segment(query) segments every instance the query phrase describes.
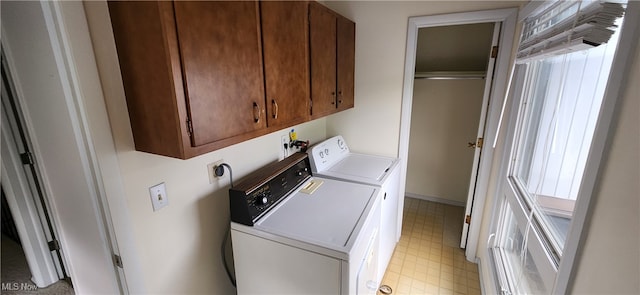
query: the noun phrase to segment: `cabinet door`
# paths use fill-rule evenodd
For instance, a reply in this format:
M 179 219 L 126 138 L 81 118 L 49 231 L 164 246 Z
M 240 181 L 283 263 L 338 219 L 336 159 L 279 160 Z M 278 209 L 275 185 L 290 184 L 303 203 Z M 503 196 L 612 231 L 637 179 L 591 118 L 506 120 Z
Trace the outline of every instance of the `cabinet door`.
M 314 2 L 309 5 L 309 19 L 310 43 L 311 85 L 312 113 L 313 118 L 323 117 L 336 111 L 336 106 L 336 17 L 333 12 L 320 4 Z
M 267 127 L 264 112 L 264 93 L 260 37 L 258 3 L 250 1 L 224 2 L 194 1 L 175 1 L 174 5 L 177 30 L 189 116 L 192 124 L 192 145 L 197 146 Z
M 354 82 L 355 60 L 355 23 L 341 16 L 338 16 L 337 21 L 337 101 L 338 111 L 354 107 Z
M 267 120 L 269 127 L 291 125 L 308 120 L 310 111 L 308 37 L 308 31 L 307 2 L 289 1 L 265 1 L 260 3 L 261 13 L 266 94 Z
M 175 40 L 175 27 L 173 5 L 169 2 L 141 1 L 109 1 L 108 3 L 113 33 L 119 61 L 130 120 L 136 150 L 175 157 L 183 157 L 183 138 L 189 146 L 186 125 L 186 110 L 175 105 L 177 100 L 184 101 L 183 94 L 180 64 L 177 47 L 171 40 Z

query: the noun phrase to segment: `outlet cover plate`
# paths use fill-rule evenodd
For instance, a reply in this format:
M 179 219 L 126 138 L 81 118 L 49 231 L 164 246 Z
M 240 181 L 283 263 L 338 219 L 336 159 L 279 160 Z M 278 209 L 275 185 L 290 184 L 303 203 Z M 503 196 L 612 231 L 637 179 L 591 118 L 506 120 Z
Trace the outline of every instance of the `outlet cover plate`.
M 215 167 L 219 166 L 220 164 L 224 163 L 224 162 L 223 158 L 212 163 L 209 163 L 207 166 L 208 173 L 209 179 L 209 184 L 213 184 L 218 176 L 215 175 L 214 171 Z
M 281 160 L 289 156 L 289 148 L 285 148 L 284 145 L 287 144 L 287 146 L 289 145 L 290 141 L 289 135 L 287 134 L 281 136 L 280 149 L 280 160 Z
M 149 191 L 154 212 L 159 210 L 164 207 L 168 205 L 169 203 L 168 197 L 166 193 L 166 187 L 164 182 L 161 183 L 156 185 L 149 188 Z

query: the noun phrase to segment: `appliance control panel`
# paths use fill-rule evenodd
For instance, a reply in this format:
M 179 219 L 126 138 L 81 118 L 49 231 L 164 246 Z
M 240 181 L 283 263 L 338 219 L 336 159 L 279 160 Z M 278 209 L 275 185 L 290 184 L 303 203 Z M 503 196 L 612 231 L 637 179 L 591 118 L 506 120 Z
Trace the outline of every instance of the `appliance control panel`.
M 283 160 L 266 166 L 248 175 L 238 184 L 229 190 L 230 205 L 231 213 L 231 221 L 251 226 L 255 224 L 260 217 L 276 205 L 310 177 L 311 177 L 311 171 L 308 156 L 304 153 L 297 153 Z
M 337 162 L 344 158 L 345 154 L 349 154 L 350 151 L 342 136 L 338 135 L 331 138 L 327 139 L 322 142 L 315 145 L 308 151 L 309 154 L 311 167 L 313 172 L 324 171 L 335 164 Z

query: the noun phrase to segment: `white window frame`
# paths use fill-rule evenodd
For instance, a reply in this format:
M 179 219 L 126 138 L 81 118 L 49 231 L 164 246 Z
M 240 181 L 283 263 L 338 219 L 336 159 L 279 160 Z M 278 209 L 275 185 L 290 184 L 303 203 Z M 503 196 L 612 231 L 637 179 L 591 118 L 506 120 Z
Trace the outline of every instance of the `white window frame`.
M 616 106 L 618 98 L 626 87 L 631 64 L 628 60 L 632 57 L 636 42 L 640 35 L 640 2 L 630 0 L 627 5 L 624 22 L 621 28 L 619 43 L 615 54 L 597 123 L 582 182 L 578 195 L 572 223 L 569 229 L 561 260 L 557 271 L 557 275 L 551 291 L 552 294 L 566 294 L 571 292 L 571 286 L 577 270 L 575 267 L 585 238 L 582 234 L 589 219 L 591 199 L 597 180 L 602 172 L 600 164 L 604 153 L 608 148 L 610 141 L 609 135 L 613 118 L 617 116 Z M 502 159 L 497 186 L 496 198 L 494 200 L 491 227 L 491 231 L 495 234 L 497 228 L 502 225 L 501 216 L 506 184 L 512 157 L 511 151 L 514 143 L 515 129 L 518 118 L 518 111 L 521 101 L 521 95 L 512 95 L 516 93 L 521 93 L 518 88 L 522 85 L 513 85 L 507 100 L 512 99 L 509 103 L 505 101 L 505 106 L 511 105 L 511 113 L 508 119 L 508 125 L 504 142 Z M 496 291 L 500 292 L 498 264 L 501 259 L 494 254 L 497 241 L 493 238 L 493 242 L 488 244 L 489 257 L 494 257 L 491 262 L 496 273 Z M 539 2 L 533 2 L 521 9 L 520 21 L 537 10 L 537 6 L 544 5 Z

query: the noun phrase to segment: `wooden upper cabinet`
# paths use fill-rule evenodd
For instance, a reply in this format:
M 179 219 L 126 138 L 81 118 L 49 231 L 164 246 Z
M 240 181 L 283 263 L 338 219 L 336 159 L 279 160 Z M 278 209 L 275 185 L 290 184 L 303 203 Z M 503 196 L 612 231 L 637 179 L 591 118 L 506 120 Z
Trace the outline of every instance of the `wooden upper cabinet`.
M 310 46 L 312 117 L 317 118 L 331 114 L 354 106 L 354 77 L 355 55 L 355 23 L 339 15 L 320 4 L 315 2 L 310 4 L 309 11 L 310 27 Z
M 268 127 L 285 127 L 304 122 L 309 120 L 310 113 L 309 48 L 307 7 L 309 2 L 301 1 L 260 1 L 266 95 L 267 119 Z
M 185 159 L 208 152 L 268 133 L 266 121 L 259 2 L 240 1 L 234 2 L 108 1 L 109 9 L 136 150 Z
M 354 83 L 355 61 L 355 23 L 344 17 L 338 15 L 337 22 L 337 101 L 338 111 L 339 111 L 354 107 Z
M 336 16 L 332 11 L 320 4 L 315 2 L 310 4 L 309 9 L 309 19 L 310 23 L 309 27 L 310 37 L 311 91 L 312 108 L 311 113 L 313 118 L 318 118 L 336 112 L 336 80 L 337 76 L 336 67 L 336 41 L 337 43 L 336 31 L 337 25 L 336 20 Z
M 219 2 L 203 1 L 175 1 L 174 6 L 178 40 L 181 56 L 185 90 L 192 127 L 192 144 L 198 146 L 267 127 L 264 115 L 264 93 L 258 3 L 247 1 L 223 1 Z
M 190 140 L 187 131 L 187 118 L 181 72 L 173 14 L 173 6 L 171 2 L 132 1 L 109 1 L 108 3 L 115 43 L 117 50 L 134 141 L 136 150 L 180 158 L 185 157 L 186 147 L 190 147 Z
M 108 1 L 109 9 L 136 150 L 178 158 L 186 159 L 323 116 L 353 105 L 353 44 L 354 24 L 315 2 L 298 1 Z

